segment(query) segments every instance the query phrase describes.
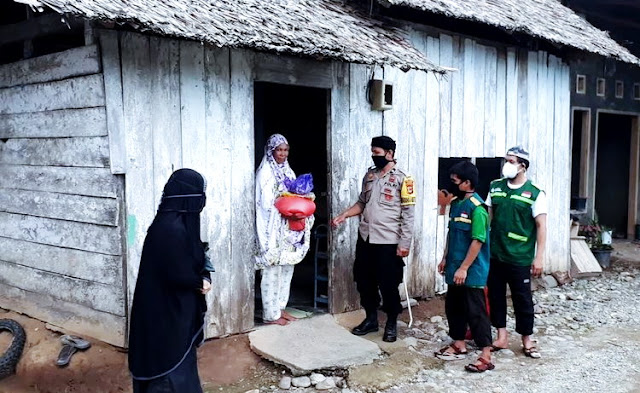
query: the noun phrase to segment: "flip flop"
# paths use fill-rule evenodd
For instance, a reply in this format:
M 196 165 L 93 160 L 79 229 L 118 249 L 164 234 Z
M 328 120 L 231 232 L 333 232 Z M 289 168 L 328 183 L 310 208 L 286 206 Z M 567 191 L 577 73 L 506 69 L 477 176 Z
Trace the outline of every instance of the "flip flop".
M 64 344 L 60 352 L 56 361 L 57 366 L 62 367 L 64 367 L 68 365 L 73 355 L 77 350 L 77 348 L 73 346 Z
M 504 349 L 508 349 L 508 347 L 502 347 L 496 346 L 492 344 L 491 347 L 491 352 L 499 352 L 499 351 Z
M 492 370 L 496 367 L 495 366 L 492 362 L 481 357 L 476 361 L 481 363 L 482 364 L 478 365 L 471 363 L 465 366 L 465 370 L 469 372 L 477 373 L 481 373 L 487 371 Z
M 461 360 L 466 358 L 468 351 L 462 351 L 457 347 L 452 344 L 442 348 L 438 351 L 434 352 L 435 357 L 441 360 L 449 361 L 452 360 Z M 451 348 L 453 352 L 447 350 Z
M 88 341 L 76 336 L 68 335 L 64 335 L 60 337 L 61 341 L 64 345 L 68 345 L 76 348 L 82 350 L 88 349 L 91 345 L 92 344 Z
M 535 346 L 534 346 L 527 348 L 523 347 L 523 352 L 525 356 L 535 359 L 537 359 L 541 358 L 541 354 L 540 354 Z
M 266 321 L 265 319 L 264 323 L 267 324 L 283 326 L 287 325 L 290 322 L 288 321 L 282 317 L 278 319 L 271 321 Z

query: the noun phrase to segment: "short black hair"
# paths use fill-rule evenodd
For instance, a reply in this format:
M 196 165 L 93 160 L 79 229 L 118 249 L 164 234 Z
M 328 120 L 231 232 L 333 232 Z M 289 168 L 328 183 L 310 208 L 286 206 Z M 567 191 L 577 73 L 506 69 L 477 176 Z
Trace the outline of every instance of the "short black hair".
M 474 164 L 469 161 L 462 161 L 452 166 L 449 171 L 449 175 L 455 175 L 463 182 L 467 180 L 470 182 L 472 188 L 475 189 L 479 180 L 479 173 L 477 168 Z
M 524 159 L 519 157 L 516 157 L 518 163 L 523 164 L 526 169 L 528 169 L 530 165 L 530 164 L 529 160 Z

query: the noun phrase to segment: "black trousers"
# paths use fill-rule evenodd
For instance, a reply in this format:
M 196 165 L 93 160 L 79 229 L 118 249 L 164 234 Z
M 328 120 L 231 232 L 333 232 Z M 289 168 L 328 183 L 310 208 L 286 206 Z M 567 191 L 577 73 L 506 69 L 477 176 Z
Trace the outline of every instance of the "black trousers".
M 166 375 L 150 380 L 133 380 L 133 393 L 203 393 L 198 373 L 196 347 L 194 344 L 191 349 L 177 368 Z
M 531 266 L 519 266 L 507 263 L 503 263 L 491 258 L 488 280 L 489 299 L 491 319 L 492 325 L 497 328 L 502 328 L 506 327 L 507 306 L 506 291 L 506 286 L 508 283 L 510 289 L 514 310 L 516 322 L 516 332 L 522 335 L 529 335 L 533 334 L 534 317 L 534 308 L 531 289 Z
M 404 262 L 401 257 L 396 255 L 397 249 L 397 244 L 372 244 L 359 237 L 356 247 L 356 256 L 354 264 L 354 277 L 362 306 L 369 315 L 378 309 L 382 294 L 383 310 L 390 316 L 397 316 L 402 310 L 398 286 L 402 282 Z
M 490 321 L 486 309 L 486 305 L 484 289 L 480 288 L 471 288 L 463 286 L 453 285 L 449 285 L 445 301 L 445 310 L 449 324 L 449 335 L 454 340 L 464 340 L 468 324 L 474 340 L 477 346 L 482 347 L 490 346 L 492 342 Z

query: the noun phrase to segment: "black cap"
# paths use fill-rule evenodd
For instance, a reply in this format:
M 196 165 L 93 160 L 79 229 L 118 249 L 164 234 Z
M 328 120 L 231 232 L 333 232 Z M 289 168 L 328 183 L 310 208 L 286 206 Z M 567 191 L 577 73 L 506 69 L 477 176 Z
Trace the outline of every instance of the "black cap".
M 387 136 L 379 136 L 372 138 L 371 145 L 373 147 L 379 147 L 385 150 L 393 150 L 395 153 L 396 147 L 396 142 L 391 138 Z

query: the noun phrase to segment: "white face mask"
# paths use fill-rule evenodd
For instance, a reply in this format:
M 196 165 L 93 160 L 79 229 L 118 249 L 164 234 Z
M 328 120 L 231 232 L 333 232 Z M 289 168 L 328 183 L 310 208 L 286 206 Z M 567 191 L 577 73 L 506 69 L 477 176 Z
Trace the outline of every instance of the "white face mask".
M 505 178 L 510 179 L 511 179 L 515 178 L 518 174 L 518 166 L 509 162 L 506 162 L 503 167 L 502 170 L 502 174 Z

